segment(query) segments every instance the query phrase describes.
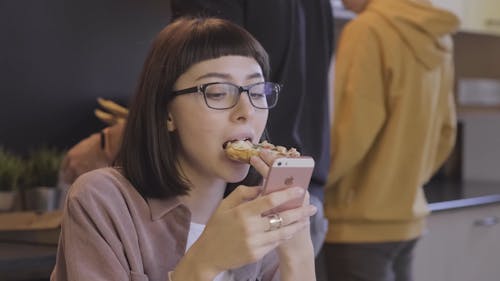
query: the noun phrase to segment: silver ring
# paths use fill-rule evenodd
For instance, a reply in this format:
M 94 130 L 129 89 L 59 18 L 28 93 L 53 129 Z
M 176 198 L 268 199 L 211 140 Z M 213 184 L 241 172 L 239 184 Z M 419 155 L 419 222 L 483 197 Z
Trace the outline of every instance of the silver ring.
M 279 214 L 277 213 L 268 216 L 269 222 L 269 227 L 268 231 L 271 231 L 279 229 L 282 225 L 283 220 Z

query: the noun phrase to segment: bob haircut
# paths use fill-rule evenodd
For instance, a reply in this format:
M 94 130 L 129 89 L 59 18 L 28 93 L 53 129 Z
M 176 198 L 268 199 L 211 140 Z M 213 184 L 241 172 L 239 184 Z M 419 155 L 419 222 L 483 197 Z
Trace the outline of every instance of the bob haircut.
M 176 132 L 168 132 L 166 122 L 169 113 L 167 106 L 172 99 L 173 86 L 177 79 L 193 65 L 202 61 L 218 58 L 222 56 L 235 55 L 254 58 L 261 68 L 267 82 L 269 75 L 269 63 L 267 53 L 256 39 L 244 29 L 226 20 L 201 17 L 192 18 L 182 17 L 167 25 L 156 37 L 145 61 L 135 94 L 131 104 L 129 114 L 124 133 L 122 145 L 117 156 L 116 165 L 121 167 L 123 174 L 144 198 L 169 198 L 175 196 L 188 194 L 190 184 L 179 169 L 177 159 L 179 140 Z M 251 169 L 249 175 L 242 183 L 250 185 L 259 182 L 253 175 L 257 174 Z

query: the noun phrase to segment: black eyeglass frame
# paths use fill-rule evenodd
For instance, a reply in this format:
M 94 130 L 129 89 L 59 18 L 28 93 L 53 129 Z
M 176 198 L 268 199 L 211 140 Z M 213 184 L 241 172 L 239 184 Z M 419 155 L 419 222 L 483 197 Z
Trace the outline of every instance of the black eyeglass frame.
M 210 82 L 212 83 L 207 83 L 192 87 L 171 92 L 172 98 L 180 95 L 194 93 L 196 92 L 201 93 L 204 99 L 205 103 L 209 108 L 217 110 L 223 110 L 230 109 L 236 106 L 238 102 L 239 98 L 243 92 L 246 92 L 253 107 L 260 109 L 271 109 L 277 105 L 278 98 L 282 88 L 282 85 L 272 82 L 260 82 L 244 86 L 235 85 L 235 84 L 227 82 Z M 224 108 L 215 108 L 209 105 L 206 95 L 205 91 L 208 86 L 217 84 L 225 84 L 235 86 L 239 91 L 238 98 L 232 106 Z M 277 90 L 276 94 L 276 98 L 273 104 L 267 107 L 260 107 L 255 105 L 250 95 L 250 88 L 262 84 L 270 84 L 274 86 Z

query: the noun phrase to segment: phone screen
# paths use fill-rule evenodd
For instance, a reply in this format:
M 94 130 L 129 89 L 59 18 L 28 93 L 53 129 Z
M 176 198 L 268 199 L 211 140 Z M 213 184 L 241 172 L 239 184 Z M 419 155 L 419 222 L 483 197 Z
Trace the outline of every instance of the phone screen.
M 314 160 L 310 157 L 301 157 L 299 158 L 278 158 L 274 161 L 266 178 L 263 193 L 266 194 L 293 186 L 299 186 L 308 189 L 314 166 Z M 265 213 L 275 213 L 290 209 L 296 208 L 302 205 L 303 202 L 303 198 L 298 198 L 287 202 Z

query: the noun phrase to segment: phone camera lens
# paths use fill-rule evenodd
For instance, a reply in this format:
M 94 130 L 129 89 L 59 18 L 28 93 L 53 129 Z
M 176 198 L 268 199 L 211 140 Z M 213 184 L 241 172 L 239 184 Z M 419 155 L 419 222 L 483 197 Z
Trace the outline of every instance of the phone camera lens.
M 280 166 L 283 164 L 280 162 L 278 162 L 277 165 Z

